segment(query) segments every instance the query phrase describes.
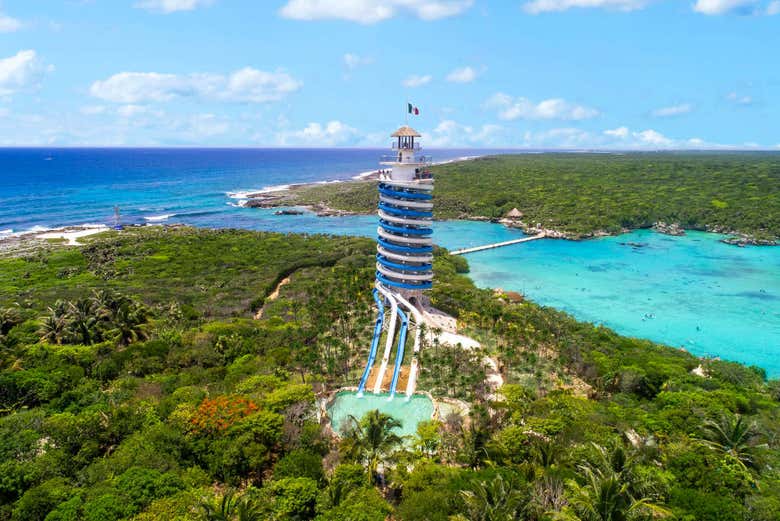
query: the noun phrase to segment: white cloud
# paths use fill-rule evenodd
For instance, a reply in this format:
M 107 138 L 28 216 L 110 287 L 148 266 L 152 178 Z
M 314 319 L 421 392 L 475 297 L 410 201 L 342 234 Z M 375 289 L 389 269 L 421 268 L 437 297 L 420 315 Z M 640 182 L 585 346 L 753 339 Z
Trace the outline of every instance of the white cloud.
M 133 104 L 147 102 L 162 102 L 177 98 L 189 97 L 223 101 L 261 103 L 280 100 L 290 93 L 299 89 L 302 83 L 284 72 L 268 72 L 247 67 L 227 75 L 211 74 L 197 74 L 183 75 L 136 72 L 124 72 L 116 74 L 104 80 L 94 82 L 89 89 L 93 96 L 104 100 L 118 103 Z
M 121 103 L 130 103 L 156 101 L 155 102 L 167 101 L 176 97 L 194 96 L 205 90 L 206 79 L 202 76 L 179 76 L 171 74 L 128 72 L 123 72 L 114 75 L 105 80 L 94 82 L 90 88 L 90 93 L 95 97 L 109 101 Z
M 167 14 L 180 11 L 189 11 L 212 4 L 214 0 L 143 0 L 136 3 L 134 7 Z
M 126 118 L 131 118 L 143 115 L 153 115 L 159 117 L 163 115 L 161 111 L 156 111 L 145 105 L 128 104 L 120 106 L 116 111 L 119 116 Z
M 523 146 L 533 148 L 559 148 L 570 149 L 575 148 L 580 149 L 593 147 L 597 140 L 592 134 L 581 129 L 567 127 L 569 128 L 555 128 L 537 132 L 526 131 L 523 135 Z
M 608 136 L 615 137 L 620 139 L 624 139 L 628 137 L 629 133 L 629 129 L 624 126 L 613 129 L 604 131 L 604 134 Z
M 45 73 L 53 69 L 50 67 L 46 67 L 37 56 L 35 50 L 21 50 L 16 55 L 6 58 L 0 60 L 0 96 L 6 96 L 11 95 L 19 91 L 28 89 L 35 88 L 39 85 Z
M 656 117 L 668 117 L 680 115 L 685 114 L 691 112 L 693 108 L 691 104 L 682 104 L 660 108 L 653 111 L 652 115 Z
M 333 19 L 344 20 L 365 24 L 371 24 L 392 18 L 400 14 L 408 14 L 423 20 L 434 20 L 454 16 L 466 11 L 473 4 L 473 0 L 289 0 L 279 11 L 282 17 L 304 21 Z
M 22 25 L 19 20 L 0 12 L 0 33 L 14 32 L 20 29 Z
M 536 132 L 525 132 L 523 146 L 539 148 L 594 149 L 612 150 L 645 150 L 689 148 L 702 148 L 694 145 L 695 141 L 676 141 L 653 129 L 648 129 L 640 131 L 631 131 L 626 125 L 612 129 L 608 129 L 598 133 L 593 133 L 577 128 L 557 128 Z
M 429 133 L 423 132 L 422 139 L 428 146 L 436 147 L 471 146 L 488 146 L 497 144 L 504 131 L 503 126 L 492 124 L 485 124 L 478 128 L 458 123 L 452 120 L 443 120 Z
M 654 0 L 529 0 L 522 6 L 527 13 L 536 14 L 550 12 L 560 12 L 578 8 L 597 8 L 627 12 L 643 9 Z M 763 0 L 696 0 L 693 6 L 693 10 L 699 13 L 707 15 L 718 15 L 730 13 L 745 14 L 761 14 L 774 15 L 780 13 L 780 0 L 771 0 L 764 9 L 761 4 Z
M 696 12 L 707 15 L 718 15 L 735 12 L 744 14 L 757 12 L 757 0 L 697 0 L 693 8 Z
M 523 97 L 514 98 L 506 94 L 498 93 L 487 100 L 485 107 L 497 109 L 499 118 L 505 120 L 525 119 L 534 120 L 548 120 L 552 119 L 569 120 L 583 120 L 595 117 L 600 114 L 598 110 L 585 106 L 572 103 L 560 98 L 554 98 L 535 103 Z
M 279 145 L 286 146 L 296 145 L 309 146 L 330 146 L 351 145 L 357 142 L 359 135 L 357 130 L 337 120 L 333 120 L 323 125 L 316 122 L 309 123 L 305 128 L 295 131 L 282 131 L 277 136 L 277 141 Z
M 613 139 L 604 143 L 607 147 L 624 148 L 679 148 L 681 144 L 665 136 L 661 133 L 653 129 L 648 129 L 641 131 L 630 131 L 627 126 L 622 126 L 615 129 L 605 130 L 602 135 Z
M 524 4 L 524 10 L 532 14 L 536 14 L 546 12 L 559 12 L 568 10 L 574 8 L 601 8 L 622 11 L 632 11 L 641 9 L 649 3 L 649 0 L 534 0 Z
M 428 84 L 432 79 L 432 75 L 411 75 L 402 81 L 403 86 L 411 88 L 418 87 Z
M 730 101 L 739 105 L 751 105 L 754 101 L 752 97 L 748 95 L 742 95 L 735 92 L 730 92 L 726 98 Z
M 633 133 L 633 135 L 640 143 L 660 147 L 667 147 L 673 144 L 673 141 L 659 132 L 652 129 L 648 129 L 643 131 Z
M 672 149 L 677 150 L 758 150 L 772 148 L 749 142 L 738 144 L 726 144 L 710 142 L 698 137 L 694 137 L 686 139 L 677 139 L 669 138 L 655 129 L 648 129 L 641 131 L 631 131 L 626 127 L 620 127 L 613 130 L 607 130 L 602 133 L 608 139 L 599 141 L 597 148 L 609 149 L 642 150 Z
M 289 93 L 297 90 L 302 86 L 302 82 L 296 80 L 286 73 L 282 72 L 268 72 L 246 67 L 231 74 L 227 79 L 226 89 L 221 92 L 217 97 L 230 101 L 250 102 L 259 103 L 279 100 Z M 221 77 L 215 77 L 212 81 L 221 82 Z
M 446 77 L 446 81 L 454 83 L 469 83 L 474 81 L 477 76 L 477 72 L 471 67 L 465 67 L 459 68 L 452 70 Z
M 351 53 L 347 53 L 343 55 L 343 60 L 345 65 L 348 69 L 353 70 L 361 66 L 368 65 L 373 63 L 373 58 L 366 57 Z

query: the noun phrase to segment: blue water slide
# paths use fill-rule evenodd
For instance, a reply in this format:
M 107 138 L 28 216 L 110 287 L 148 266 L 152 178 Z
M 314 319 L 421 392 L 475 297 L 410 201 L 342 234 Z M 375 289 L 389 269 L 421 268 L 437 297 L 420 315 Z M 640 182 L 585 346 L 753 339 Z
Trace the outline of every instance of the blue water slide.
M 391 261 L 381 254 L 377 254 L 376 258 L 378 262 L 382 265 L 386 267 L 409 271 L 432 271 L 432 264 L 428 263 L 418 266 L 403 264 Z
M 433 230 L 430 228 L 409 228 L 401 226 L 395 226 L 390 224 L 385 221 L 380 219 L 379 224 L 384 230 L 397 233 L 401 233 L 411 235 L 429 235 L 433 233 Z
M 405 289 L 428 289 L 432 288 L 432 282 L 429 281 L 418 284 L 413 284 L 398 282 L 388 278 L 383 275 L 377 271 L 376 274 L 376 279 L 386 286 L 390 286 Z
M 394 370 L 390 388 L 390 400 L 394 397 L 396 393 L 397 382 L 400 374 L 400 369 L 402 364 L 408 325 L 408 319 L 405 313 L 398 307 L 397 312 L 402 320 L 397 347 Z
M 374 333 L 366 367 L 360 381 L 358 388 L 358 394 L 362 394 L 369 375 L 373 366 L 375 360 L 377 349 L 381 335 L 384 317 L 384 304 L 377 289 L 373 289 L 373 295 L 378 307 L 378 316 L 375 325 Z
M 410 210 L 396 207 L 380 201 L 378 207 L 383 210 L 389 214 L 405 217 L 424 217 L 429 218 L 433 216 L 433 212 Z
M 388 250 L 396 252 L 409 253 L 431 253 L 433 250 L 432 246 L 413 247 L 409 246 L 402 246 L 394 244 L 390 242 L 383 238 L 379 237 L 377 241 L 381 246 Z
M 378 189 L 381 194 L 391 197 L 396 198 L 408 199 L 431 200 L 432 196 L 431 194 L 423 193 L 410 192 L 394 190 L 386 187 L 386 185 L 380 185 Z

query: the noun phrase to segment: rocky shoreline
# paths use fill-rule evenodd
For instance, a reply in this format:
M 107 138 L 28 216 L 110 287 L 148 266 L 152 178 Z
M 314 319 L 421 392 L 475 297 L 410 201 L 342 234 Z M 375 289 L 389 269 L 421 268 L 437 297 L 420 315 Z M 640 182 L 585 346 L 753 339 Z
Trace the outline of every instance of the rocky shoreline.
M 720 240 L 722 243 L 743 247 L 748 245 L 761 246 L 777 246 L 778 242 L 773 240 L 757 238 L 748 234 L 741 233 L 715 226 L 707 226 L 703 227 L 698 227 L 688 228 L 691 230 L 701 231 L 726 235 L 730 236 Z M 667 223 L 660 221 L 652 225 L 652 229 L 659 233 L 675 236 L 684 236 L 687 230 L 678 223 Z
M 278 208 L 285 208 L 274 213 L 277 215 L 299 215 L 304 212 L 296 209 L 304 209 L 314 213 L 317 217 L 337 217 L 355 215 L 359 213 L 343 210 L 335 209 L 330 207 L 323 203 L 301 205 L 296 203 L 294 196 L 294 190 L 297 188 L 316 186 L 312 184 L 310 185 L 298 185 L 283 191 L 247 194 L 247 200 L 241 206 L 248 208 L 261 208 L 265 209 Z

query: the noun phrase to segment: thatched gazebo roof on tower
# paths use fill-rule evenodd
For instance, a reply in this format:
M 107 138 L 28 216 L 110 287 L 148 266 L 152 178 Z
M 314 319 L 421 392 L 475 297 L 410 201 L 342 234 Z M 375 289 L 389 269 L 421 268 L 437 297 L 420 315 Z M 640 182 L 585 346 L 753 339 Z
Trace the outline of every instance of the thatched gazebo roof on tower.
M 422 137 L 417 131 L 412 128 L 408 126 L 402 126 L 391 135 L 391 137 Z

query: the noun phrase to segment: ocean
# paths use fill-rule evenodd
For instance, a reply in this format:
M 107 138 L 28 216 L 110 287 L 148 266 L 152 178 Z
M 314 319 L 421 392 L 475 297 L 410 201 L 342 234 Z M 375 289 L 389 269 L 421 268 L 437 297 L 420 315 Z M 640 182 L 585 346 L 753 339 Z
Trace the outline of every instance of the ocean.
M 113 223 L 113 206 L 119 206 L 124 224 L 180 222 L 198 226 L 266 229 L 267 223 L 251 219 L 254 214 L 234 211 L 241 194 L 280 185 L 349 179 L 357 174 L 378 169 L 377 158 L 388 151 L 377 149 L 226 149 L 150 148 L 146 149 L 108 148 L 86 149 L 0 148 L 0 233 L 5 235 L 66 225 Z M 437 162 L 462 157 L 498 152 L 494 150 L 425 149 Z
M 546 239 L 467 255 L 472 270 L 470 275 L 478 286 L 520 291 L 538 303 L 567 311 L 579 319 L 605 324 L 622 334 L 646 338 L 690 351 L 701 356 L 715 356 L 760 366 L 771 376 L 780 378 L 780 247 L 737 247 L 721 243 L 718 235 L 692 231 L 683 237 L 670 237 L 643 229 L 624 235 L 579 242 Z M 344 181 L 375 168 L 383 149 L 59 149 L 0 149 L 0 238 L 26 231 L 81 224 L 112 224 L 114 204 L 119 206 L 124 224 L 182 223 L 202 227 L 227 227 L 273 231 L 375 236 L 376 221 L 374 216 L 318 217 L 308 213 L 297 216 L 276 216 L 273 210 L 240 207 L 245 193 L 297 183 Z M 450 250 L 522 237 L 522 232 L 492 223 L 445 221 L 435 223 L 435 241 Z M 437 162 L 502 152 L 498 150 L 426 150 Z

